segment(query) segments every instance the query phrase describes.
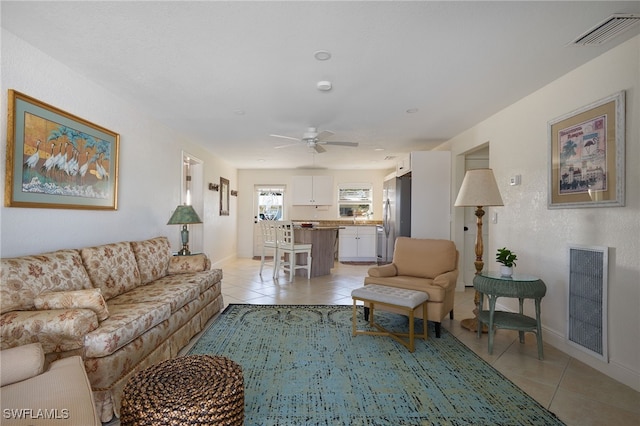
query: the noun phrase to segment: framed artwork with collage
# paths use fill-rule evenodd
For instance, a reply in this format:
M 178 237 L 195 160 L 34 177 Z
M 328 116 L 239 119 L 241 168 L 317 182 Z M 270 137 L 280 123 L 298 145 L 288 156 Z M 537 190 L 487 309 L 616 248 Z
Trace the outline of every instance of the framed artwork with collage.
M 548 129 L 550 162 L 549 177 L 548 208 L 616 207 L 625 205 L 625 92 L 621 91 L 549 122 Z

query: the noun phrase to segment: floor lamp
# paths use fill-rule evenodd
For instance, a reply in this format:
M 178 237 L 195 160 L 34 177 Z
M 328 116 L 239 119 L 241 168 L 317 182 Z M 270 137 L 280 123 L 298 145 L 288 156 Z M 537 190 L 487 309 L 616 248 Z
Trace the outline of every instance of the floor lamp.
M 481 273 L 484 266 L 483 257 L 482 218 L 485 213 L 482 207 L 493 206 L 504 206 L 492 169 L 473 169 L 466 172 L 465 176 L 456 200 L 453 206 L 460 207 L 476 207 L 475 211 L 477 230 L 475 244 L 475 250 L 476 258 L 474 263 L 476 271 L 476 275 Z M 474 318 L 465 319 L 461 321 L 461 326 L 472 331 L 477 331 L 478 324 L 477 317 L 478 312 L 477 306 L 479 302 L 479 293 L 476 291 L 473 304 L 477 307 L 474 309 Z

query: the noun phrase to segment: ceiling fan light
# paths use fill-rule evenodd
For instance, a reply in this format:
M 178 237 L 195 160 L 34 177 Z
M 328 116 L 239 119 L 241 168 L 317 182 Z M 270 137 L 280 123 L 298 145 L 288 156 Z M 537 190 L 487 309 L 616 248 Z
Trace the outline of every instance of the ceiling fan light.
M 317 84 L 317 86 L 318 90 L 323 91 L 327 91 L 331 90 L 332 86 L 331 82 L 329 81 L 319 81 Z

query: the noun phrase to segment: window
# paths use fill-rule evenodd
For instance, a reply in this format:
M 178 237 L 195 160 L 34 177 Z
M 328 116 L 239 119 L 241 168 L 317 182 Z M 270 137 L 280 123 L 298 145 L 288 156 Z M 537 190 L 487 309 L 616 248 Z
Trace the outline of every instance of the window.
M 258 220 L 284 220 L 284 198 L 285 186 L 256 186 L 257 211 L 256 214 Z
M 339 184 L 339 198 L 338 202 L 339 208 L 339 217 L 364 217 L 368 218 L 372 216 L 373 212 L 372 206 L 373 200 L 372 192 L 373 194 L 372 184 L 368 183 L 362 183 L 358 184 Z

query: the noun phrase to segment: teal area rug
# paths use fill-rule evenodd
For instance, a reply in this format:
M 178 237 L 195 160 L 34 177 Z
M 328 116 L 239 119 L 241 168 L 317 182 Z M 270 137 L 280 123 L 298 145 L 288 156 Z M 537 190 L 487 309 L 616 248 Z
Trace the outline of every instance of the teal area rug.
M 444 329 L 441 338 L 435 339 L 432 326 L 427 342 L 416 338 L 416 351 L 412 353 L 389 337 L 361 335 L 352 338 L 351 320 L 352 306 L 230 305 L 205 332 L 188 354 L 224 355 L 243 367 L 245 391 L 245 425 L 529 425 L 564 425 L 560 420 L 521 390 Z M 376 321 L 393 330 L 406 330 L 408 320 L 405 316 L 376 311 Z M 362 307 L 358 307 L 359 327 L 366 328 Z M 416 330 L 421 330 L 422 320 L 417 319 Z

